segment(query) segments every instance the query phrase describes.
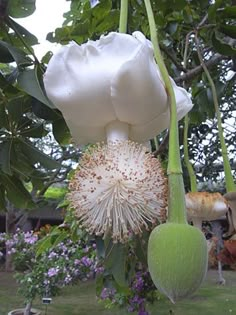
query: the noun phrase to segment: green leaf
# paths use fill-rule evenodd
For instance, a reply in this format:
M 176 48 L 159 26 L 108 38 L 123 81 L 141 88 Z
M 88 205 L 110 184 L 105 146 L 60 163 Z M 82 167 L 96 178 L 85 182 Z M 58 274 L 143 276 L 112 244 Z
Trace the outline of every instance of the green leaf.
M 3 184 L 5 187 L 8 200 L 12 203 L 17 207 L 25 209 L 35 207 L 35 203 L 34 203 L 30 194 L 28 191 L 17 177 L 13 176 L 2 175 L 1 179 Z
M 29 105 L 25 102 L 25 98 L 24 95 L 19 95 L 21 96 L 10 99 L 6 107 L 6 108 L 8 112 L 12 127 L 12 129 L 14 125 L 16 131 L 18 127 L 18 123 L 20 123 L 26 125 L 26 122 L 31 122 L 31 120 L 23 115 L 29 108 Z M 13 120 L 16 124 L 12 125 Z
M 41 123 L 31 124 L 30 128 L 24 129 L 21 130 L 20 133 L 23 137 L 40 138 L 41 138 L 47 134 L 49 132 L 44 128 L 44 124 Z
M 228 36 L 232 38 L 236 39 L 236 25 L 220 25 L 219 30 L 222 34 L 223 33 Z
M 28 45 L 32 46 L 38 44 L 38 40 L 36 36 L 31 33 L 26 29 L 22 26 L 9 17 L 8 16 L 5 20 L 6 24 L 11 28 L 13 29 L 17 36 L 18 36 L 18 34 L 22 37 L 23 41 L 27 43 Z
M 217 14 L 218 14 L 220 19 L 224 18 L 228 18 L 228 19 L 230 18 L 235 19 L 236 17 L 236 6 L 226 6 L 223 8 L 221 8 L 217 10 Z
M 101 20 L 109 13 L 110 13 L 112 6 L 112 2 L 109 0 L 104 0 L 100 2 L 99 5 L 96 6 L 90 10 L 87 11 L 91 11 L 93 16 L 96 17 Z
M 63 118 L 62 117 L 62 114 L 57 109 L 53 109 L 47 106 L 46 105 L 35 98 L 32 97 L 31 104 L 33 113 L 38 117 L 48 121 L 52 121 Z
M 7 211 L 6 207 L 5 192 L 3 186 L 0 186 L 0 212 L 3 211 L 7 212 L 5 211 Z
M 100 22 L 96 25 L 96 31 L 100 33 L 103 33 L 107 31 L 116 29 L 119 22 L 119 10 L 111 10 L 107 16 Z
M 38 149 L 32 144 L 28 141 L 22 138 L 19 139 L 20 143 L 20 146 L 22 151 L 29 160 L 30 161 L 34 164 L 39 163 L 46 168 L 51 169 L 55 169 L 59 167 L 60 167 L 60 163 L 59 163 L 55 160 L 44 153 Z
M 107 260 L 106 261 L 106 267 L 110 269 L 113 276 L 118 285 L 122 287 L 126 287 L 127 285 L 126 272 L 126 267 L 127 249 L 125 245 L 120 243 L 116 243 L 118 244 L 113 244 L 110 254 Z
M 50 236 L 52 237 L 52 247 L 55 247 L 61 242 L 68 238 L 68 233 L 65 231 L 60 230 L 62 229 L 57 229 L 57 234 L 55 235 Z
M 19 92 L 12 84 L 11 86 L 10 80 L 9 80 L 0 73 L 0 85 L 1 89 L 4 93 L 8 93 L 12 95 L 14 94 L 15 95 Z
M 217 0 L 209 7 L 208 12 L 208 17 L 210 22 L 213 23 L 216 21 L 217 15 L 217 10 L 223 5 L 224 1 L 225 0 Z
M 97 255 L 98 259 L 103 258 L 104 260 L 105 256 L 105 251 L 104 240 L 100 237 L 96 237 L 95 242 L 96 240 L 96 245 Z
M 36 257 L 37 257 L 42 254 L 50 248 L 51 248 L 52 244 L 51 240 L 51 236 L 49 235 L 45 237 L 37 242 L 37 244 Z
M 55 28 L 57 29 L 53 32 L 49 32 L 46 37 L 47 40 L 53 43 L 56 42 L 58 42 L 62 44 L 67 44 L 71 39 L 71 33 L 73 29 L 73 27 L 71 26 L 65 26 L 61 28 Z
M 11 168 L 18 176 L 19 177 L 25 179 L 23 180 L 27 180 L 30 177 L 32 181 L 32 177 L 34 176 L 35 169 L 30 163 L 29 159 L 19 152 L 16 152 L 18 153 L 14 155 L 11 161 Z
M 158 0 L 158 9 L 163 11 L 167 11 L 171 10 L 172 11 L 179 11 L 183 9 L 187 5 L 187 1 L 185 0 L 167 0 L 169 1 L 164 0 L 160 0 L 159 2 Z
M 42 57 L 41 62 L 44 64 L 48 64 L 50 60 L 53 55 L 54 54 L 50 51 L 49 51 Z
M 10 141 L 5 141 L 1 143 L 0 150 L 0 167 L 3 173 L 5 173 L 9 175 L 12 175 L 11 166 L 10 159 L 11 161 L 11 156 L 12 140 L 8 140 Z
M 43 239 L 39 240 L 37 245 L 36 256 L 38 256 L 46 251 L 51 248 L 56 247 L 59 243 L 68 238 L 68 233 L 65 231 L 64 231 L 57 227 L 56 227 L 49 233 L 51 234 L 46 235 Z
M 6 47 L 0 43 L 0 62 L 3 63 L 9 63 L 14 62 L 14 59 L 12 55 Z
M 80 23 L 76 24 L 75 28 L 74 26 L 72 33 L 71 31 L 71 35 L 75 35 L 80 36 L 87 35 L 89 34 L 89 30 L 90 22 L 87 18 L 86 20 Z
M 224 55 L 233 56 L 235 56 L 236 54 L 236 49 L 235 44 L 236 46 L 236 41 L 232 39 L 217 31 L 215 31 L 212 36 L 212 43 L 215 49 L 220 53 Z
M 7 63 L 15 61 L 19 67 L 23 67 L 32 65 L 34 63 L 33 62 L 27 55 L 24 51 L 14 46 L 1 40 L 0 41 L 0 62 Z M 11 55 L 12 57 L 12 58 L 10 57 Z M 3 55 L 3 59 L 2 57 Z
M 4 104 L 3 102 L 0 102 L 0 129 L 3 128 L 5 128 L 9 130 L 9 124 L 7 115 Z
M 17 80 L 19 85 L 25 92 L 34 97 L 43 103 L 51 108 L 55 108 L 55 107 L 50 101 L 47 97 L 43 89 L 42 80 L 42 74 L 38 66 L 34 66 L 36 67 L 33 69 L 27 69 L 21 72 L 18 77 Z
M 141 262 L 145 265 L 147 265 L 147 246 L 149 233 L 145 232 L 144 232 L 142 236 L 142 238 L 136 237 L 135 242 L 135 254 L 140 262 Z
M 8 0 L 8 4 L 7 11 L 8 15 L 12 16 L 14 18 L 21 18 L 26 17 L 30 15 L 34 12 L 36 8 L 35 4 L 35 0 Z
M 64 145 L 69 144 L 71 140 L 71 136 L 70 131 L 64 119 L 62 117 L 61 119 L 55 120 L 52 125 L 53 129 L 53 134 L 56 140 L 59 144 Z

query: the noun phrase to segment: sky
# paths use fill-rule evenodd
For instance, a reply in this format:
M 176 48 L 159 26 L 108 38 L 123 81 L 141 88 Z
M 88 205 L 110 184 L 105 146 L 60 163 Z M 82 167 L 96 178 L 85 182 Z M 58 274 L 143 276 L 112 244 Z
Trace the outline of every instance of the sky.
M 18 23 L 24 27 L 33 34 L 37 37 L 40 44 L 34 46 L 34 48 L 36 55 L 39 59 L 49 50 L 55 51 L 59 45 L 53 44 L 45 40 L 48 33 L 54 31 L 56 28 L 61 26 L 64 20 L 63 13 L 69 11 L 70 5 L 70 1 L 62 0 L 36 0 L 36 9 L 34 13 L 28 17 L 20 19 L 15 19 L 17 23 Z

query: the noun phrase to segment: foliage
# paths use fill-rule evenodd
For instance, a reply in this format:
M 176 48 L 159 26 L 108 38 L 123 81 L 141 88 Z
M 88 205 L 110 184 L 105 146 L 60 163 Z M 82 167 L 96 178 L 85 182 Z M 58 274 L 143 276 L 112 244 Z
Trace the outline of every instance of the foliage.
M 63 199 L 67 191 L 68 190 L 64 187 L 51 187 L 46 191 L 45 196 L 47 198 L 60 200 Z
M 59 294 L 62 287 L 72 284 L 76 284 L 79 280 L 84 281 L 91 278 L 95 271 L 95 267 L 96 259 L 93 245 L 89 246 L 82 239 L 75 242 L 69 239 L 56 240 L 57 242 L 39 255 L 37 255 L 37 249 L 40 243 L 42 236 L 50 232 L 50 228 L 42 228 L 38 233 L 29 232 L 25 232 L 18 230 L 16 234 L 12 235 L 2 234 L 0 238 L 1 243 L 5 242 L 6 249 L 12 257 L 12 262 L 16 272 L 16 279 L 20 286 L 18 291 L 24 298 L 27 303 L 32 302 L 37 296 L 43 298 L 50 298 Z
M 208 275 L 206 281 L 203 286 L 194 297 L 179 302 L 174 305 L 160 295 L 158 302 L 148 308 L 153 314 L 164 315 L 170 314 L 171 312 L 176 315 L 190 315 L 197 314 L 218 315 L 231 313 L 232 315 L 236 308 L 235 291 L 236 275 L 235 271 L 225 271 L 224 276 L 226 279 L 226 284 L 223 286 L 216 285 L 217 274 L 217 270 L 211 270 Z M 80 315 L 108 315 L 112 314 L 117 315 L 131 315 L 127 312 L 116 308 L 112 310 L 110 309 L 104 309 L 104 305 L 100 303 L 98 304 L 94 293 L 95 289 L 94 281 L 86 281 L 77 286 L 69 286 L 62 289 L 62 294 L 59 296 L 54 298 L 51 304 L 47 306 L 47 315 L 78 315 L 78 311 Z M 6 314 L 10 310 L 11 310 L 22 304 L 22 297 L 18 295 L 16 293 L 17 288 L 11 273 L 1 273 L 0 301 L 1 309 L 1 315 Z M 34 304 L 35 308 L 43 310 L 43 314 L 45 313 L 40 300 L 36 300 Z
M 45 68 L 44 64 L 39 62 L 33 51 L 33 45 L 38 43 L 37 38 L 12 19 L 12 17 L 24 17 L 33 13 L 35 9 L 35 0 L 29 1 L 1 1 L 1 6 L 0 23 L 1 27 L 0 38 L 0 88 L 0 209 L 6 209 L 6 199 L 17 207 L 22 208 L 31 208 L 36 206 L 31 195 L 25 187 L 25 182 L 31 182 L 34 190 L 38 191 L 50 179 L 49 172 L 56 174 L 61 164 L 52 152 L 46 155 L 45 150 L 41 150 L 38 145 L 39 139 L 45 139 L 51 134 L 51 130 L 57 142 L 62 146 L 70 142 L 70 136 L 69 131 L 61 114 L 58 110 L 54 109 L 44 93 L 42 85 L 42 76 Z M 16 61 L 16 67 L 11 63 Z
M 35 207 L 36 199 L 31 195 L 34 190 L 41 197 L 52 183 L 65 179 L 72 166 L 72 162 L 77 162 L 80 152 L 71 146 L 69 131 L 61 114 L 46 97 L 41 80 L 51 53 L 46 54 L 42 61 L 38 60 L 33 48 L 37 42 L 37 38 L 12 18 L 24 17 L 33 13 L 35 9 L 35 0 L 10 1 L 2 0 L 0 4 L 0 173 L 0 209 L 7 209 L 7 201 L 22 209 Z M 204 61 L 210 72 L 217 89 L 226 141 L 232 165 L 235 171 L 236 116 L 235 105 L 236 56 L 235 47 L 236 26 L 235 22 L 236 8 L 233 0 L 169 1 L 152 1 L 163 55 L 170 74 L 179 85 L 184 85 L 191 93 L 194 105 L 190 115 L 188 138 L 190 158 L 197 173 L 198 183 L 208 183 L 208 189 L 218 189 L 225 190 L 221 156 L 211 89 L 201 67 L 196 48 L 200 48 Z M 97 278 L 97 293 L 101 296 L 103 288 L 114 288 L 108 296 L 109 303 L 127 304 L 134 296 L 130 289 L 134 284 L 141 269 L 146 276 L 146 247 L 148 233 L 141 239 L 132 237 L 127 245 L 113 244 L 108 237 L 104 240 L 96 238 L 99 267 L 106 269 Z M 120 1 L 102 0 L 92 7 L 90 0 L 71 0 L 71 10 L 64 14 L 66 20 L 62 27 L 57 28 L 54 33 L 49 33 L 47 37 L 49 41 L 65 44 L 72 40 L 82 44 L 88 39 L 96 40 L 102 34 L 118 30 Z M 140 29 L 146 36 L 150 35 L 143 1 L 129 0 L 129 10 L 128 33 Z M 38 257 L 43 256 L 58 239 L 64 242 L 67 234 L 58 229 L 41 243 L 41 252 L 37 249 Z M 71 225 L 71 235 L 76 238 L 79 230 L 71 213 L 67 223 Z M 149 284 L 150 290 L 140 291 L 138 295 L 140 299 L 156 298 L 154 292 Z M 168 149 L 164 146 L 160 156 L 164 166 Z M 185 189 L 189 189 L 188 175 L 184 166 Z M 162 143 L 165 133 L 157 137 L 158 144 Z M 180 141 L 182 149 L 182 122 L 180 122 Z M 31 183 L 31 194 L 26 188 L 26 183 Z M 186 66 L 182 64 L 185 56 L 187 61 Z M 115 302 L 112 298 L 115 293 Z M 195 43 L 197 37 L 199 44 Z M 212 185 L 217 182 L 217 187 Z M 144 283 L 149 280 L 145 278 Z
M 190 115 L 190 127 L 189 134 L 190 158 L 197 164 L 198 180 L 202 182 L 211 179 L 213 182 L 220 179 L 218 169 L 215 170 L 216 159 L 221 164 L 220 154 L 211 92 L 206 78 L 201 69 L 196 50 L 195 36 L 199 37 L 205 63 L 209 62 L 211 66 L 211 73 L 216 85 L 226 128 L 235 118 L 235 111 L 233 105 L 235 101 L 235 75 L 227 81 L 226 76 L 229 70 L 235 70 L 235 39 L 236 27 L 234 22 L 235 8 L 232 1 L 216 1 L 215 3 L 205 0 L 199 2 L 182 0 L 169 2 L 163 1 L 152 3 L 159 33 L 161 46 L 170 75 L 179 83 L 184 83 L 190 90 L 193 97 L 194 107 Z M 56 169 L 57 165 L 51 156 L 46 155 L 35 146 L 33 139 L 43 138 L 49 131 L 47 124 L 51 125 L 54 136 L 61 146 L 67 144 L 69 140 L 69 131 L 59 111 L 55 109 L 45 95 L 42 83 L 42 78 L 48 58 L 42 58 L 44 62 L 40 62 L 32 49 L 37 42 L 37 38 L 15 21 L 11 17 L 22 17 L 32 14 L 35 8 L 35 1 L 2 1 L 1 10 L 0 56 L 1 68 L 0 80 L 1 94 L 0 107 L 1 117 L 0 142 L 1 146 L 0 163 L 0 200 L 1 208 L 5 208 L 5 197 L 19 207 L 25 208 L 34 207 L 32 198 L 25 189 L 24 181 L 32 181 L 37 186 L 35 182 L 44 182 L 48 180 L 38 169 L 38 164 L 45 170 Z M 103 0 L 97 4 L 91 6 L 89 0 L 84 1 L 72 0 L 70 12 L 65 13 L 65 21 L 63 27 L 56 29 L 55 34 L 48 34 L 48 40 L 65 44 L 73 39 L 79 43 L 85 42 L 88 38 L 97 39 L 101 34 L 118 30 L 119 12 L 119 1 Z M 138 1 L 130 1 L 128 31 L 140 30 L 149 37 L 149 31 L 144 4 Z M 233 125 L 226 139 L 230 152 L 235 153 L 232 145 L 235 141 L 235 133 L 231 132 Z M 187 62 L 186 69 L 182 65 L 186 43 L 188 41 Z M 11 194 L 12 188 L 17 188 L 17 194 Z M 10 65 L 11 61 L 16 61 L 17 67 Z M 211 139 L 211 145 L 206 144 Z M 160 135 L 159 141 L 163 140 Z

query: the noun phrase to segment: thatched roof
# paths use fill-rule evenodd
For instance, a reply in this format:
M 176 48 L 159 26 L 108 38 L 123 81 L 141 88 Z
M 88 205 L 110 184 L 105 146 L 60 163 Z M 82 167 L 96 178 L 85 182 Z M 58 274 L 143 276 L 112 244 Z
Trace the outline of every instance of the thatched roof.
M 30 209 L 24 210 L 28 212 L 28 218 L 31 219 L 37 219 L 56 220 L 63 220 L 64 215 L 64 211 L 62 208 L 58 208 L 57 210 L 57 203 L 53 202 L 50 202 L 46 204 L 35 209 Z M 0 217 L 5 217 L 5 212 L 0 210 Z M 17 208 L 16 212 L 18 210 Z

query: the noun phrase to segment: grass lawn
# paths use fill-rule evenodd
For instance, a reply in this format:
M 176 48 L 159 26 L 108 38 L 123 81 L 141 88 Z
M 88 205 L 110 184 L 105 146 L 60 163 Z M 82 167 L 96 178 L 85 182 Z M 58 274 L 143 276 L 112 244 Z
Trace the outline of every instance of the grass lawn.
M 171 304 L 165 297 L 161 296 L 158 302 L 154 305 L 149 307 L 152 315 L 201 315 L 236 315 L 236 272 L 230 271 L 225 271 L 224 274 L 226 281 L 226 286 L 220 286 L 216 284 L 217 279 L 217 275 L 215 271 L 210 271 L 201 289 L 192 297 L 179 302 L 175 305 Z M 125 310 L 119 309 L 105 310 L 103 305 L 97 303 L 95 295 L 95 288 L 93 282 L 88 282 L 77 286 L 64 289 L 62 295 L 53 299 L 52 304 L 48 306 L 47 312 L 45 314 L 45 306 L 39 301 L 35 301 L 34 307 L 42 310 L 42 315 L 112 315 L 125 315 L 129 314 Z M 14 280 L 12 274 L 0 272 L 0 315 L 6 315 L 8 311 L 23 306 L 22 298 L 17 293 L 17 288 Z

